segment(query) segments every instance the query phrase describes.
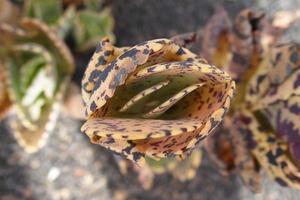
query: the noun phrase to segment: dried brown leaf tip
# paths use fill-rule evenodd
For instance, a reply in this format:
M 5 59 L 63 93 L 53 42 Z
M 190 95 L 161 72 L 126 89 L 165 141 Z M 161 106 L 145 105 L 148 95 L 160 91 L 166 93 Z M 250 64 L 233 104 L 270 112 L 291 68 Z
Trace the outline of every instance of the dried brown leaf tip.
M 248 9 L 239 13 L 232 23 L 229 19 L 225 11 L 221 9 L 209 22 L 204 31 L 201 55 L 202 55 L 215 65 L 219 65 L 232 76 L 237 83 L 237 94 L 231 107 L 230 114 L 225 116 L 225 122 L 214 137 L 210 137 L 206 143 L 206 147 L 212 159 L 221 168 L 222 172 L 235 171 L 239 172 L 244 182 L 257 191 L 259 190 L 260 178 L 259 169 L 263 169 L 281 185 L 300 189 L 300 128 L 298 123 L 300 114 L 300 44 L 294 43 L 280 44 L 281 37 L 286 29 L 298 18 L 298 13 L 292 14 L 285 13 L 280 15 L 282 19 L 279 25 L 278 13 L 269 21 L 263 12 Z M 221 134 L 230 134 L 225 137 Z
M 130 48 L 118 48 L 113 46 L 108 39 L 104 39 L 100 43 L 90 61 L 82 81 L 82 93 L 86 108 L 87 120 L 81 130 L 90 137 L 91 141 L 115 152 L 139 164 L 143 164 L 145 156 L 155 159 L 161 159 L 167 157 L 183 158 L 193 150 L 197 144 L 212 132 L 222 120 L 229 107 L 235 88 L 235 83 L 225 72 L 209 64 L 187 49 L 176 44 L 172 40 L 162 39 L 147 41 Z
M 6 74 L 4 66 L 0 62 L 0 121 L 4 116 L 5 118 L 5 115 L 9 109 L 11 105 L 11 102 L 8 93 L 6 81 Z

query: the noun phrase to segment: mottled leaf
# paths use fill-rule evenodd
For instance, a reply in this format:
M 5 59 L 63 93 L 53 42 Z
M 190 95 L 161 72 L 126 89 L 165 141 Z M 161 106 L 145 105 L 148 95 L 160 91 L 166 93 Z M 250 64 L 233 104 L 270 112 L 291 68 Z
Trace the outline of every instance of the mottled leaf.
M 269 53 L 260 64 L 259 68 L 251 80 L 248 87 L 248 91 L 246 97 L 246 101 L 250 104 L 254 105 L 256 109 L 265 107 L 279 100 L 287 100 L 290 96 L 295 95 L 300 95 L 300 48 L 299 44 L 293 43 L 286 44 L 280 45 L 271 49 Z
M 99 144 L 141 164 L 144 156 L 159 159 L 173 156 L 182 158 L 192 150 L 198 142 L 210 134 L 222 119 L 229 106 L 234 90 L 234 83 L 227 74 L 215 67 L 207 64 L 205 60 L 198 58 L 195 54 L 167 39 L 159 39 L 145 42 L 123 51 L 112 46 L 106 38 L 98 46 L 86 70 L 82 83 L 82 92 L 86 107 L 86 112 L 89 118 L 81 129 L 91 138 L 93 143 Z
M 292 96 L 287 100 L 278 102 L 266 108 L 265 111 L 266 115 L 270 121 L 276 132 L 276 135 L 281 137 L 285 142 L 287 142 L 290 153 L 294 160 L 300 163 L 300 126 L 299 122 L 300 110 L 300 96 Z
M 259 122 L 258 120 L 262 121 L 261 115 L 254 115 L 248 111 L 244 111 L 240 114 L 239 119 L 236 123 L 239 128 L 239 132 L 245 134 L 248 139 L 249 148 L 263 169 L 265 169 L 271 177 L 281 185 L 300 189 L 300 171 L 298 166 L 293 159 L 291 159 L 287 143 L 278 137 L 272 131 L 267 125 L 266 123 Z
M 300 156 L 299 129 L 297 121 L 299 117 L 298 109 L 300 80 L 299 45 L 294 43 L 277 45 L 283 33 L 297 18 L 296 13 L 285 13 L 280 19 L 277 15 L 271 20 L 267 20 L 262 12 L 248 9 L 241 12 L 236 18 L 231 28 L 226 25 L 226 13 L 219 12 L 210 20 L 207 26 L 202 49 L 203 53 L 211 59 L 216 55 L 224 68 L 237 82 L 237 95 L 229 115 L 225 119 L 225 128 L 220 130 L 216 136 L 209 139 L 206 146 L 211 157 L 223 172 L 228 169 L 239 172 L 245 183 L 251 187 L 254 191 L 258 191 L 260 181 L 259 170 L 260 166 L 265 170 L 278 182 L 282 185 L 299 188 L 299 160 Z M 223 51 L 221 55 L 229 53 L 231 58 L 229 62 L 218 55 L 219 40 L 225 35 L 220 33 L 225 30 L 230 31 L 227 35 L 230 48 Z M 216 36 L 210 40 L 205 38 L 210 38 L 211 34 Z M 244 114 L 240 114 L 241 109 L 245 109 Z

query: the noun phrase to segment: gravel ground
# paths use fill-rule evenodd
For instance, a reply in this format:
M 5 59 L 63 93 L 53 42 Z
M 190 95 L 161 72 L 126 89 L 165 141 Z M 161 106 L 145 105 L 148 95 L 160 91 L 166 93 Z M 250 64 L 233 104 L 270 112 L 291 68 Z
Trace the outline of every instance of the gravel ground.
M 239 199 L 272 200 L 288 200 L 299 199 L 300 195 L 299 191 L 281 187 L 267 178 L 265 178 L 261 194 L 252 194 L 248 189 L 243 187 L 238 177 L 234 175 L 227 177 L 222 177 L 205 156 L 202 166 L 198 169 L 196 178 L 183 184 L 168 174 L 155 177 L 153 189 L 147 191 L 142 188 L 137 180 L 137 174 L 130 170 L 126 177 L 120 173 L 112 153 L 98 146 L 90 144 L 87 137 L 78 131 L 82 122 L 72 120 L 61 114 L 56 129 L 49 138 L 46 146 L 36 154 L 27 154 L 16 144 L 11 132 L 7 127 L 7 121 L 0 122 L 0 200 L 17 200 L 22 199 L 43 200 L 70 199 L 79 200 L 83 199 L 92 200 L 108 200 L 112 199 L 119 200 L 149 200 L 153 199 L 166 200 L 183 200 L 187 199 L 194 200 L 216 200 L 220 199 L 231 200 Z M 177 0 L 133 0 L 129 1 L 119 0 L 110 1 L 116 22 L 115 31 L 118 45 L 130 45 L 148 39 L 172 36 L 176 34 L 192 31 L 202 26 L 212 13 L 214 8 L 217 4 L 225 6 L 233 17 L 240 9 L 253 5 L 265 9 L 271 13 L 281 8 L 293 9 L 300 5 L 299 1 L 271 1 L 225 0 L 221 1 Z M 80 57 L 77 74 L 75 80 L 78 83 L 87 60 Z M 294 28 L 286 35 L 286 40 L 296 39 L 300 29 Z

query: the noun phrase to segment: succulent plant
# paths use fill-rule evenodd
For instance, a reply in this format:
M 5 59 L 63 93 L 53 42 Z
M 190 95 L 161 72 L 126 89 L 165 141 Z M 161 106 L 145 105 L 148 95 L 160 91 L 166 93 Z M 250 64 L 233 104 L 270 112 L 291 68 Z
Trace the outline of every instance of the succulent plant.
M 63 6 L 63 1 L 49 1 L 29 0 L 25 2 L 24 11 L 25 16 L 39 19 L 55 29 L 58 34 L 62 37 L 71 36 L 73 39 L 74 44 L 77 50 L 82 51 L 88 50 L 90 48 L 94 48 L 103 37 L 106 36 L 113 40 L 114 40 L 114 36 L 112 31 L 114 23 L 109 7 L 102 10 L 102 8 L 96 5 L 100 5 L 100 1 L 91 0 L 87 0 L 80 2 L 64 2 L 67 7 L 64 11 Z M 75 7 L 78 3 L 80 8 Z
M 63 14 L 63 12 L 64 12 L 62 3 L 60 0 L 50 1 L 29 0 L 25 0 L 24 3 L 23 15 L 29 18 L 34 18 L 38 19 L 46 24 L 50 26 L 55 25 Z
M 96 46 L 101 39 L 105 36 L 109 37 L 111 41 L 115 40 L 112 30 L 114 23 L 113 19 L 110 13 L 110 9 L 107 8 L 105 9 L 99 13 L 94 11 L 86 10 L 78 11 L 75 20 L 72 34 L 75 39 L 76 46 L 78 47 L 78 50 L 83 51 Z
M 284 24 L 276 23 L 276 18 L 271 21 L 266 18 L 263 12 L 251 10 L 243 10 L 231 24 L 226 12 L 221 9 L 211 19 L 203 32 L 201 55 L 230 74 L 237 83 L 237 93 L 228 115 L 226 115 L 222 126 L 213 137 L 209 137 L 205 146 L 211 158 L 220 168 L 223 173 L 229 170 L 238 172 L 242 178 L 254 191 L 258 191 L 260 187 L 260 176 L 259 172 L 262 167 L 270 176 L 281 185 L 300 189 L 299 140 L 300 130 L 297 121 L 300 115 L 300 81 L 300 48 L 299 44 L 293 43 L 281 44 L 280 39 L 284 32 L 294 20 L 285 20 Z
M 235 89 L 235 85 L 231 78 L 221 70 L 211 65 L 188 50 L 167 39 L 160 39 L 148 41 L 129 48 L 119 48 L 112 46 L 108 39 L 104 39 L 99 44 L 87 67 L 82 83 L 82 93 L 86 108 L 87 120 L 81 130 L 88 135 L 93 143 L 99 144 L 141 165 L 145 163 L 144 157 L 155 159 L 162 159 L 166 157 L 175 157 L 181 160 L 194 149 L 198 143 L 211 133 L 222 120 L 228 108 Z
M 1 35 L 1 42 L 4 45 L 1 52 L 1 59 L 7 70 L 9 89 L 9 94 L 17 110 L 17 116 L 11 120 L 11 124 L 14 130 L 18 142 L 29 152 L 34 152 L 44 144 L 46 138 L 53 128 L 57 115 L 58 104 L 74 70 L 74 63 L 73 58 L 69 50 L 62 40 L 57 35 L 54 31 L 50 29 L 47 25 L 36 19 L 23 18 L 20 22 L 18 27 L 3 23 L 0 25 Z

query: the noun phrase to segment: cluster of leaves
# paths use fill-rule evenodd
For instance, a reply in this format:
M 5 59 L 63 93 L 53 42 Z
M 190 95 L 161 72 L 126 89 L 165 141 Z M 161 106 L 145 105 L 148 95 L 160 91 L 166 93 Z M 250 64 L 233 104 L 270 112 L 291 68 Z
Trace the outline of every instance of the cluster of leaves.
M 20 6 L 15 6 L 8 1 L 4 1 L 1 5 L 0 9 L 8 9 L 15 12 L 8 13 L 2 12 L 0 28 L 1 35 L 0 60 L 0 90 L 1 94 L 0 105 L 0 113 L 3 117 L 13 101 L 16 110 L 16 115 L 9 121 L 13 129 L 17 140 L 28 152 L 33 152 L 39 149 L 45 142 L 48 135 L 54 127 L 57 117 L 59 104 L 62 100 L 65 90 L 69 83 L 74 70 L 75 64 L 72 53 L 63 40 L 73 38 L 77 50 L 84 50 L 93 47 L 102 36 L 108 34 L 112 35 L 112 19 L 108 10 L 99 13 L 97 8 L 92 5 L 99 4 L 99 2 L 88 0 L 83 2 L 80 9 L 75 7 L 75 4 L 67 4 L 67 2 L 57 1 L 41 1 L 29 0 L 24 2 L 20 2 Z M 66 7 L 62 7 L 64 2 Z
M 109 8 L 102 9 L 100 0 L 87 0 L 78 2 L 68 1 L 64 3 L 61 1 L 47 1 L 33 0 L 29 0 L 25 1 L 24 10 L 24 15 L 28 17 L 36 18 L 44 22 L 50 26 L 57 31 L 58 35 L 64 38 L 68 37 L 68 40 L 72 40 L 77 50 L 82 51 L 88 50 L 90 48 L 94 48 L 104 36 L 108 37 L 114 42 L 114 36 L 112 32 L 114 22 Z M 62 9 L 65 5 L 66 9 Z
M 293 21 L 290 13 L 287 21 L 279 24 L 275 17 L 271 20 L 266 19 L 264 12 L 250 10 L 243 10 L 232 23 L 224 10 L 220 9 L 217 14 L 213 16 L 204 30 L 202 38 L 202 50 L 200 54 L 207 58 L 216 65 L 221 67 L 233 77 L 237 84 L 237 92 L 229 114 L 225 118 L 224 122 L 216 134 L 208 139 L 205 147 L 211 157 L 224 173 L 235 171 L 239 173 L 245 183 L 251 187 L 254 191 L 258 191 L 260 187 L 260 168 L 264 169 L 269 175 L 281 185 L 300 189 L 300 155 L 300 128 L 298 123 L 300 111 L 300 45 L 293 42 L 282 44 L 280 39 L 284 32 Z
M 102 145 L 141 165 L 145 163 L 145 156 L 154 159 L 161 159 L 167 157 L 174 157 L 181 159 L 191 152 L 198 143 L 211 133 L 214 128 L 220 123 L 229 106 L 236 85 L 229 76 L 221 70 L 208 64 L 205 60 L 201 59 L 195 54 L 171 40 L 165 39 L 150 40 L 129 48 L 119 48 L 112 46 L 108 39 L 104 39 L 97 48 L 89 63 L 82 81 L 82 92 L 88 118 L 81 130 L 90 137 L 92 142 Z
M 14 27 L 4 23 L 0 26 L 3 37 L 1 39 L 2 46 L 1 59 L 6 69 L 8 90 L 10 98 L 14 103 L 18 111 L 18 117 L 13 120 L 12 124 L 19 143 L 29 151 L 34 151 L 41 146 L 43 142 L 42 137 L 46 137 L 45 132 L 51 132 L 51 125 L 47 125 L 51 119 L 54 124 L 54 117 L 52 113 L 55 112 L 55 103 L 61 99 L 62 93 L 66 86 L 74 69 L 74 63 L 73 58 L 69 50 L 62 40 L 46 25 L 39 21 L 34 19 L 23 18 L 19 23 L 19 27 Z
M 225 117 L 223 122 L 217 129 L 214 134 L 206 139 L 202 148 L 196 151 L 201 152 L 201 149 L 205 149 L 212 162 L 216 164 L 222 174 L 227 175 L 231 172 L 238 173 L 243 181 L 247 185 L 254 191 L 259 191 L 261 184 L 261 168 L 265 171 L 276 181 L 281 185 L 300 189 L 300 155 L 300 129 L 298 121 L 300 114 L 300 46 L 296 43 L 282 43 L 281 39 L 283 34 L 298 17 L 292 13 L 284 12 L 277 13 L 272 19 L 268 19 L 262 11 L 244 10 L 232 22 L 224 9 L 219 8 L 208 22 L 205 28 L 196 33 L 190 33 L 177 36 L 173 38 L 175 42 L 190 49 L 200 49 L 199 55 L 218 67 L 223 69 L 233 77 L 237 84 L 236 94 L 229 112 Z M 189 174 L 196 174 L 201 158 L 192 156 L 182 161 L 168 158 L 158 161 L 147 159 L 151 171 L 147 173 L 158 173 L 169 172 L 181 180 L 187 180 L 194 177 Z M 176 169 L 184 166 L 184 170 L 179 171 Z M 184 173 L 182 172 L 194 171 L 194 173 Z M 197 162 L 197 166 L 190 164 Z M 142 169 L 138 172 L 143 174 Z M 148 175 L 149 179 L 153 177 Z
M 300 189 L 300 127 L 298 122 L 300 113 L 300 45 L 295 43 L 281 44 L 281 36 L 293 21 L 292 17 L 280 23 L 274 19 L 269 21 L 261 11 L 243 10 L 232 23 L 225 10 L 221 9 L 209 20 L 205 28 L 196 34 L 187 34 L 169 40 L 161 39 L 146 42 L 130 48 L 116 48 L 109 42 L 114 39 L 112 32 L 113 21 L 109 9 L 102 10 L 98 0 L 76 1 L 49 1 L 29 0 L 22 3 L 22 11 L 18 13 L 16 8 L 11 6 L 11 14 L 0 12 L 1 47 L 0 52 L 0 118 L 6 113 L 12 101 L 18 110 L 17 115 L 12 121 L 18 142 L 29 151 L 34 151 L 43 145 L 45 138 L 52 128 L 56 114 L 57 103 L 61 100 L 74 69 L 73 56 L 63 40 L 65 39 L 79 51 L 84 51 L 95 46 L 100 42 L 87 68 L 82 84 L 82 91 L 88 118 L 82 129 L 90 138 L 92 142 L 103 146 L 141 165 L 147 164 L 152 173 L 162 173 L 169 170 L 177 178 L 183 181 L 193 178 L 201 162 L 202 153 L 200 148 L 193 151 L 197 144 L 212 132 L 225 117 L 223 122 L 214 135 L 205 140 L 204 146 L 209 156 L 224 174 L 234 171 L 240 174 L 244 182 L 255 191 L 259 190 L 260 180 L 260 169 L 264 170 L 281 185 Z M 216 66 L 212 66 L 187 49 L 200 44 L 201 48 L 199 55 Z M 234 80 L 237 84 L 237 91 L 228 115 L 225 116 L 235 89 Z M 0 10 L 10 5 L 4 0 L 0 5 Z M 176 160 L 185 158 L 188 153 L 192 155 L 181 161 Z M 111 39 L 101 40 L 104 35 Z
M 139 178 L 145 188 L 149 188 L 155 173 L 161 173 L 167 170 L 172 172 L 175 177 L 183 181 L 193 178 L 201 161 L 201 152 L 194 149 L 200 142 L 207 137 L 222 120 L 229 107 L 235 88 L 235 83 L 225 72 L 209 64 L 195 54 L 180 45 L 181 41 L 176 39 L 171 40 L 161 39 L 146 41 L 133 47 L 119 48 L 113 46 L 108 39 L 104 39 L 100 43 L 90 61 L 82 81 L 82 92 L 88 118 L 81 130 L 90 137 L 92 143 L 98 144 L 117 153 L 122 156 L 137 163 L 141 168 L 134 167 L 139 173 Z M 119 161 L 121 170 L 124 171 L 124 161 Z M 186 158 L 184 162 L 178 163 L 176 159 L 182 160 Z

